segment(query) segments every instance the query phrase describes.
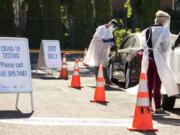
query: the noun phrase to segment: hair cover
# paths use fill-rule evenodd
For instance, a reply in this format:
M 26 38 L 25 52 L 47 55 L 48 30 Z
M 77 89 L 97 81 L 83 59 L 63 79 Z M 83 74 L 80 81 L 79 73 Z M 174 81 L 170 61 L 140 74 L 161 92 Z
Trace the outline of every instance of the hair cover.
M 170 28 L 170 15 L 167 13 L 163 11 L 160 10 L 156 12 L 156 16 L 155 21 L 156 24 L 160 24 L 164 26 L 162 27 Z
M 114 28 L 118 28 L 117 29 L 122 27 L 122 25 L 118 23 L 118 21 L 114 19 L 109 22 L 113 25 Z

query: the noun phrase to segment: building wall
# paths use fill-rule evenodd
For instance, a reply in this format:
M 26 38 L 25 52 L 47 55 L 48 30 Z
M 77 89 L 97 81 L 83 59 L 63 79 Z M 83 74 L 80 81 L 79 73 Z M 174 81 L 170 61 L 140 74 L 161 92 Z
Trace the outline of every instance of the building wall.
M 117 12 L 121 9 L 123 9 L 124 2 L 127 0 L 111 0 L 112 6 L 113 11 L 117 11 Z
M 112 6 L 113 11 L 120 11 L 118 10 L 123 9 L 124 2 L 127 0 L 111 0 Z M 160 0 L 161 2 L 160 3 L 160 7 L 163 9 L 172 9 L 173 5 L 173 3 L 174 3 L 179 0 Z
M 175 0 L 161 0 L 160 7 L 163 9 L 172 9 L 172 2 Z

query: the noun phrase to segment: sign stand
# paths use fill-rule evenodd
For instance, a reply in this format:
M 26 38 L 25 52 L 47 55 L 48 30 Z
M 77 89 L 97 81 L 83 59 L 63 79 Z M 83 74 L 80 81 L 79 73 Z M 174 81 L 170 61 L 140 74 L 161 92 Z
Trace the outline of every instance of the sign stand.
M 30 96 L 31 100 L 31 104 L 32 112 L 34 112 L 34 106 L 33 95 L 31 91 Z M 19 96 L 19 93 L 17 93 L 16 102 L 15 108 L 18 109 Z
M 61 53 L 60 44 L 58 40 L 42 40 L 41 43 L 40 50 L 39 54 L 38 61 L 36 69 L 36 73 L 38 73 L 38 69 L 44 69 L 45 74 L 46 78 L 48 74 L 48 69 L 55 69 L 59 70 L 61 67 L 61 55 L 60 55 Z
M 15 105 L 16 109 L 17 109 L 19 98 L 19 93 L 17 93 L 16 102 L 16 107 Z
M 29 52 L 28 39 L 24 38 L 1 37 L 0 37 L 0 93 L 7 93 L 5 94 L 12 93 L 17 93 L 16 102 L 15 107 L 18 108 L 19 96 L 20 93 L 26 93 L 30 94 L 32 113 L 34 110 L 34 106 L 32 90 L 32 83 L 31 72 L 30 59 Z
M 47 67 L 45 67 L 45 77 L 47 77 Z

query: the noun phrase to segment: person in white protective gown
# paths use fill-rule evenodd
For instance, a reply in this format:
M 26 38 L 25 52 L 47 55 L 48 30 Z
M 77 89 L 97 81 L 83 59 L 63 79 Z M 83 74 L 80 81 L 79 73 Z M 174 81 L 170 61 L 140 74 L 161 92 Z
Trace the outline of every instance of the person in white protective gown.
M 154 93 L 155 111 L 156 112 L 158 112 L 162 111 L 161 106 L 161 92 L 160 94 L 161 84 L 162 84 L 165 89 L 168 96 L 171 96 L 179 94 L 178 86 L 177 86 L 175 78 L 174 79 L 173 74 L 169 64 L 169 62 L 171 54 L 171 50 L 170 29 L 170 17 L 168 13 L 159 10 L 159 11 L 156 12 L 155 24 L 152 26 L 144 30 L 141 34 L 140 41 L 141 45 L 143 45 L 144 49 L 143 57 L 141 67 L 141 72 L 147 74 L 147 84 L 149 92 L 150 100 L 150 104 L 152 100 L 152 92 Z
M 98 69 L 100 64 L 104 65 L 103 66 L 103 74 L 105 79 L 105 83 L 108 84 L 110 84 L 111 83 L 108 76 L 107 71 L 107 67 L 109 59 L 110 48 L 113 46 L 114 46 L 114 41 L 113 34 L 112 34 L 115 29 L 119 27 L 119 26 L 116 20 L 112 20 L 107 24 L 106 24 L 99 26 L 96 30 L 95 34 L 94 34 L 90 44 L 85 58 L 84 59 L 83 63 L 90 66 L 94 66 L 95 68 L 95 74 L 97 78 Z

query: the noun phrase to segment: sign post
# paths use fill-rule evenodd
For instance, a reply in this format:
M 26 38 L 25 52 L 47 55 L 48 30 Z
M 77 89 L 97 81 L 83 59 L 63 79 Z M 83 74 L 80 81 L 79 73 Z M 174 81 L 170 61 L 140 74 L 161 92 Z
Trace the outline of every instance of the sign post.
M 37 68 L 44 69 L 45 69 L 45 73 L 47 74 L 47 69 L 58 69 L 58 71 L 61 67 L 61 55 L 60 44 L 58 40 L 42 40 L 41 43 L 39 55 L 38 61 Z
M 0 93 L 17 93 L 16 104 L 16 108 L 17 108 L 19 96 L 20 93 L 29 93 L 31 97 L 31 103 L 32 111 L 34 111 L 33 97 L 32 92 L 32 86 L 30 60 L 29 53 L 28 40 L 25 38 L 14 38 L 4 37 L 0 37 Z

